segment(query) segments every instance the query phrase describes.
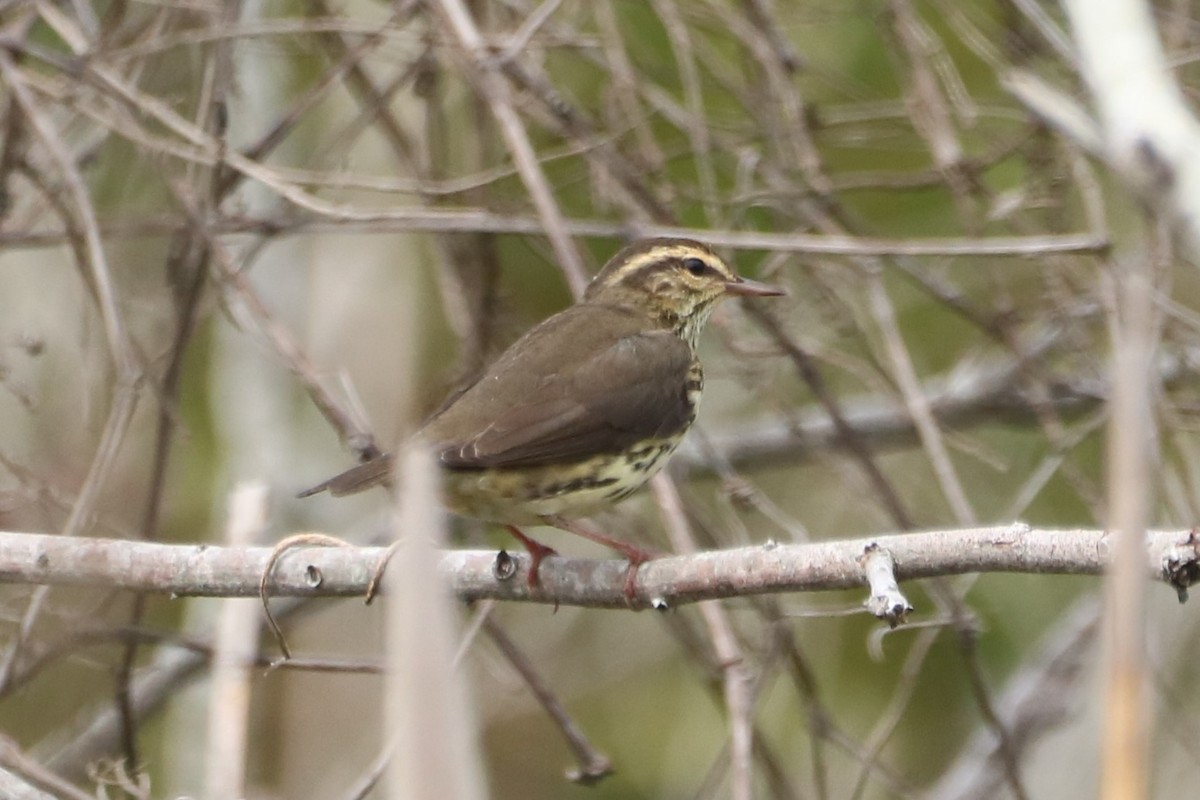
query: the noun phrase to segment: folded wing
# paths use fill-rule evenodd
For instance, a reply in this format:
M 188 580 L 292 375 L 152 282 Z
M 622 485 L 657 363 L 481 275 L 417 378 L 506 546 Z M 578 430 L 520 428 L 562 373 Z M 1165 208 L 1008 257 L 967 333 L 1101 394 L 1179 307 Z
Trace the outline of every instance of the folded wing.
M 458 469 L 535 466 L 583 460 L 594 455 L 619 453 L 644 440 L 672 435 L 687 426 L 692 412 L 685 390 L 693 357 L 687 344 L 669 331 L 653 330 L 621 334 L 605 348 L 579 348 L 585 355 L 574 361 L 566 359 L 552 372 L 525 376 L 529 385 L 520 393 L 494 391 L 489 374 L 474 385 L 448 409 L 427 425 L 424 434 L 447 467 Z M 508 364 L 504 375 L 521 375 L 520 365 Z M 451 429 L 461 436 L 449 440 L 440 434 Z M 472 432 L 463 437 L 464 427 Z

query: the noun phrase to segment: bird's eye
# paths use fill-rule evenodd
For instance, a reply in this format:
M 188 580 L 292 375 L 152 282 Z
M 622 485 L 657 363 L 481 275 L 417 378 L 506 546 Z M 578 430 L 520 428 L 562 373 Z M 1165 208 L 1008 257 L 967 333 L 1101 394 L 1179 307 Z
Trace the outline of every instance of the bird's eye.
M 703 275 L 708 269 L 708 265 L 701 259 L 693 257 L 685 259 L 683 263 L 684 268 L 691 274 L 695 276 Z

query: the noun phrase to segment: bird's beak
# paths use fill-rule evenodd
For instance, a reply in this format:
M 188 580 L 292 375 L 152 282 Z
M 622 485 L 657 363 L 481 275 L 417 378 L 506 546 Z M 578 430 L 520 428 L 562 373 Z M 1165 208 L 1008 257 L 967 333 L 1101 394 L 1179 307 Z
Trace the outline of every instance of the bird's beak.
M 778 296 L 786 294 L 786 290 L 780 287 L 739 277 L 725 283 L 725 291 L 730 294 L 741 296 Z

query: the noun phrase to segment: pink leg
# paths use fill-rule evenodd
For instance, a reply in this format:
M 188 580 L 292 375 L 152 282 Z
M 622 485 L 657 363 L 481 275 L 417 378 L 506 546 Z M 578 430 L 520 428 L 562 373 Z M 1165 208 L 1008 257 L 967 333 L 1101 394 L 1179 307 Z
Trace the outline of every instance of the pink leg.
M 542 561 L 546 556 L 557 555 L 557 551 L 540 543 L 524 534 L 520 529 L 513 525 L 505 525 L 509 532 L 523 545 L 530 555 L 531 559 L 531 564 L 527 579 L 527 584 L 531 589 L 539 585 L 539 569 Z
M 640 565 L 654 558 L 655 554 L 634 544 L 610 537 L 596 530 L 587 524 L 577 520 L 572 520 L 556 515 L 547 515 L 542 518 L 547 524 L 588 539 L 620 553 L 628 560 L 629 564 L 624 583 L 623 592 L 630 607 L 636 608 L 636 575 Z

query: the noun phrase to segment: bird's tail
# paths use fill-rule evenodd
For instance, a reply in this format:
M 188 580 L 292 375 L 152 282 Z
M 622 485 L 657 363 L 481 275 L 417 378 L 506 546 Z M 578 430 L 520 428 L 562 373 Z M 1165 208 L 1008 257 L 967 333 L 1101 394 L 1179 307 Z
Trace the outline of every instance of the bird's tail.
M 377 486 L 390 484 L 393 460 L 391 455 L 385 455 L 354 467 L 310 488 L 298 493 L 297 497 L 302 498 L 328 491 L 334 496 L 341 496 L 355 494 Z

